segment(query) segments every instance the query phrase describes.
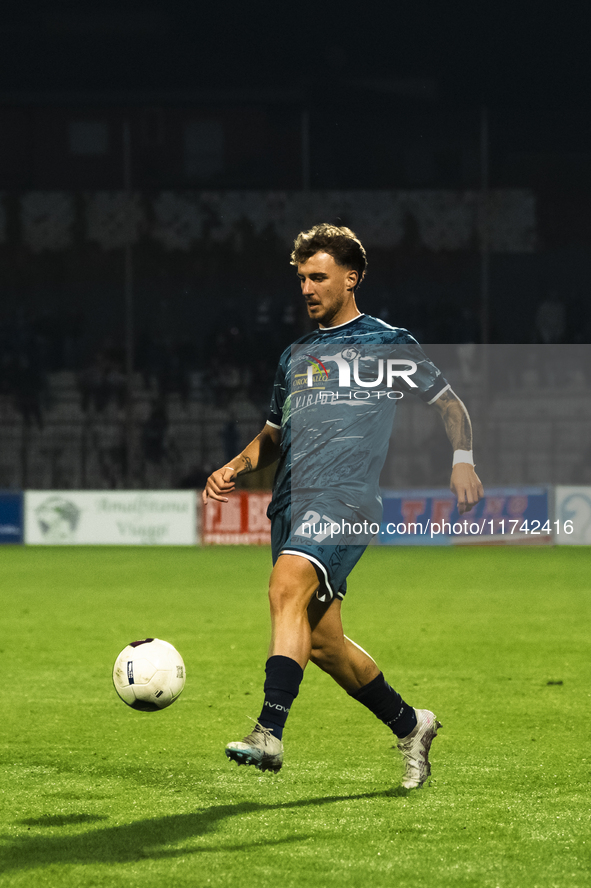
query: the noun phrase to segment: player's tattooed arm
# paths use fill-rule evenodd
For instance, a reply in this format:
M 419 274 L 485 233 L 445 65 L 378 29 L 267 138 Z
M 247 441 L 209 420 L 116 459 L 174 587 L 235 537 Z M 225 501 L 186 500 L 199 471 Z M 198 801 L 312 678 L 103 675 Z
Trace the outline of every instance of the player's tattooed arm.
M 447 435 L 454 451 L 472 451 L 472 428 L 468 413 L 463 403 L 451 389 L 444 391 L 434 404 L 442 418 Z M 483 486 L 475 471 L 474 466 L 468 462 L 462 461 L 455 464 L 452 469 L 450 488 L 457 498 L 460 515 L 470 511 L 480 500 L 484 495 Z
M 211 474 L 207 480 L 203 495 L 204 505 L 210 499 L 222 502 L 228 502 L 228 494 L 234 490 L 237 476 L 264 468 L 277 460 L 280 452 L 280 431 L 267 424 L 255 439 L 236 457 L 227 464 Z
M 246 474 L 267 467 L 278 459 L 280 450 L 279 446 L 280 436 L 280 431 L 267 424 L 263 429 L 236 459 L 232 460 L 230 464 L 235 470 L 237 475 Z
M 441 415 L 446 433 L 454 451 L 459 450 L 472 451 L 472 428 L 468 413 L 464 404 L 450 388 L 443 392 L 433 405 Z
M 248 473 L 253 471 L 253 466 L 251 458 L 248 456 L 244 455 L 240 457 L 243 463 L 243 467 L 238 470 L 238 474 L 244 473 Z

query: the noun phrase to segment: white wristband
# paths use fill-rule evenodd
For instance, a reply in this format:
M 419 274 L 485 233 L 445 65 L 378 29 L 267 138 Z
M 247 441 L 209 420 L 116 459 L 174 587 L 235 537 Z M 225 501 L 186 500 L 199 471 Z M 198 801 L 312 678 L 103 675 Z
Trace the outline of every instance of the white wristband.
M 455 450 L 453 456 L 452 467 L 460 463 L 469 464 L 474 466 L 473 451 L 459 450 Z

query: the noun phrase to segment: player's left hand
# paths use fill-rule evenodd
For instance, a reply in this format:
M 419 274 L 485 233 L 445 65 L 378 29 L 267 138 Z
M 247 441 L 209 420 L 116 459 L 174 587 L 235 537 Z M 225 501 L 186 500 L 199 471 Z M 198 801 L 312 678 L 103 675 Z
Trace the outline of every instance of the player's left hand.
M 458 510 L 460 514 L 470 511 L 480 500 L 484 495 L 483 486 L 475 471 L 473 466 L 468 463 L 457 463 L 452 470 L 450 488 L 458 500 Z

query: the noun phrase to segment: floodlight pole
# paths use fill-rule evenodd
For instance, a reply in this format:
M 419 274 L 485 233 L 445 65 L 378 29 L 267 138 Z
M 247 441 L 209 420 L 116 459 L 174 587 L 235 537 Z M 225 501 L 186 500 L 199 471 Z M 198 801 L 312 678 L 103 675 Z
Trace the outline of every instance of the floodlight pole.
M 490 338 L 490 169 L 489 146 L 489 119 L 487 107 L 482 105 L 480 115 L 480 157 L 481 179 L 480 214 L 480 330 L 482 346 L 480 392 L 480 430 L 483 461 L 485 468 L 492 478 L 493 469 L 490 463 L 491 454 L 494 450 L 490 441 L 490 425 L 489 418 L 491 393 L 490 388 L 489 346 Z
M 480 322 L 481 340 L 484 345 L 490 341 L 490 311 L 489 307 L 490 279 L 490 242 L 489 219 L 490 211 L 489 202 L 489 132 L 488 109 L 483 105 L 480 116 L 480 157 L 481 179 L 480 222 Z
M 134 360 L 134 311 L 133 288 L 133 250 L 131 240 L 131 183 L 131 141 L 130 122 L 126 118 L 123 122 L 123 180 L 126 203 L 127 218 L 126 231 L 127 238 L 124 248 L 124 298 L 125 320 L 125 367 L 126 389 L 125 414 L 125 433 L 124 438 L 125 460 L 124 482 L 127 489 L 131 489 L 134 485 L 134 421 L 133 388 Z

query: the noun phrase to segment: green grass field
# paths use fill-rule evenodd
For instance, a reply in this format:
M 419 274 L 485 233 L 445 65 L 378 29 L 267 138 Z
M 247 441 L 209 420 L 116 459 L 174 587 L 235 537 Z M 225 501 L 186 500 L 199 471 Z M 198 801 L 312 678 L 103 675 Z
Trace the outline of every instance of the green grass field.
M 268 632 L 266 585 L 270 557 L 268 549 L 55 548 L 1 549 L 2 767 L 0 773 L 0 886 L 246 886 L 442 886 L 526 887 L 591 885 L 590 777 L 591 682 L 589 620 L 591 613 L 591 551 L 584 549 L 419 548 L 370 549 L 353 574 L 343 612 L 347 632 L 377 659 L 391 683 L 415 706 L 433 708 L 444 725 L 432 748 L 433 776 L 429 785 L 410 793 L 399 789 L 399 760 L 389 731 L 313 666 L 309 667 L 285 734 L 286 764 L 277 776 L 227 762 L 224 743 L 244 735 L 259 712 Z M 171 641 L 183 654 L 189 675 L 183 696 L 170 709 L 153 714 L 137 713 L 120 702 L 111 685 L 111 664 L 126 642 L 151 634 Z

